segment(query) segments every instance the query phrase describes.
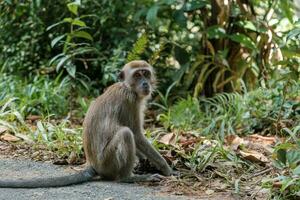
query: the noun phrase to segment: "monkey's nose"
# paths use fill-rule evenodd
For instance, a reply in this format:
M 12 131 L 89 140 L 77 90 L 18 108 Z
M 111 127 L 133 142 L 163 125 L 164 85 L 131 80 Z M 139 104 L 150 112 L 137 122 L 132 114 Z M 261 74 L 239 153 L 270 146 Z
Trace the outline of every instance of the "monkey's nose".
M 148 89 L 149 87 L 148 83 L 144 82 L 142 85 L 144 89 Z

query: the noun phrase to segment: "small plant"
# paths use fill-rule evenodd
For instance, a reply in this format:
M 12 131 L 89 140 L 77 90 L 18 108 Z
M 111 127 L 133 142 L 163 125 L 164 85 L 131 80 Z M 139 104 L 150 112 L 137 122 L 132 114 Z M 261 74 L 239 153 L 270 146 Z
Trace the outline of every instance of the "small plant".
M 16 102 L 15 106 L 17 106 L 17 108 L 22 115 L 26 116 L 30 114 L 41 115 L 46 115 L 54 113 L 58 115 L 65 115 L 68 111 L 69 103 L 68 99 L 71 87 L 70 82 L 69 76 L 62 79 L 59 75 L 56 79 L 52 80 L 46 75 L 36 76 L 30 82 L 23 80 L 20 77 L 4 74 L 0 77 L 0 101 L 7 101 L 10 99 L 15 98 L 14 102 Z
M 200 99 L 188 97 L 187 99 L 182 99 L 176 102 L 173 106 L 169 106 L 167 99 L 169 95 L 168 91 L 166 97 L 160 94 L 160 98 L 161 104 L 155 104 L 166 112 L 159 115 L 158 119 L 166 128 L 184 130 L 195 130 L 202 135 L 214 135 L 222 141 L 227 134 L 250 134 L 255 132 L 259 132 L 275 134 L 287 134 L 281 128 L 290 128 L 295 125 L 300 118 L 300 105 L 297 99 L 299 92 L 299 84 L 296 83 L 284 86 L 284 82 L 271 89 L 258 89 L 244 94 L 232 93 L 228 93 L 218 94 L 210 98 L 200 98 Z
M 30 132 L 31 131 L 30 129 L 25 122 L 24 118 L 17 108 L 17 98 L 8 98 L 10 99 L 0 100 L 0 125 L 6 127 L 8 130 L 16 135 L 20 133 L 26 132 Z
M 32 135 L 35 141 L 39 143 L 46 144 L 52 152 L 56 152 L 59 156 L 63 158 L 67 158 L 71 153 L 75 153 L 78 156 L 83 154 L 82 149 L 82 127 L 72 127 L 70 121 L 66 119 L 61 121 L 57 123 L 49 119 L 45 121 L 38 121 L 36 131 Z
M 300 139 L 299 135 L 300 131 L 300 124 L 294 128 L 292 132 L 290 129 L 285 128 L 285 131 L 290 134 L 290 138 L 286 141 L 277 145 L 274 152 L 273 156 L 274 160 L 273 163 L 274 167 L 278 169 L 279 174 L 277 177 L 266 180 L 263 184 L 264 187 L 271 189 L 272 195 L 274 199 L 296 199 L 300 198 Z
M 69 32 L 58 36 L 54 38 L 51 42 L 51 47 L 61 44 L 63 44 L 63 51 L 59 54 L 52 58 L 49 63 L 51 66 L 54 62 L 56 65 L 56 71 L 60 71 L 62 67 L 65 68 L 69 75 L 75 79 L 76 69 L 75 61 L 78 60 L 82 61 L 85 67 L 87 68 L 87 64 L 86 60 L 79 57 L 88 53 L 98 53 L 97 49 L 91 46 L 89 42 L 93 42 L 93 38 L 86 30 L 90 28 L 86 24 L 82 19 L 92 16 L 90 15 L 85 15 L 79 16 L 78 8 L 82 5 L 80 0 L 77 0 L 74 2 L 66 4 L 72 16 L 63 19 L 63 20 L 48 27 L 47 30 L 49 30 L 59 25 L 64 24 L 69 24 Z

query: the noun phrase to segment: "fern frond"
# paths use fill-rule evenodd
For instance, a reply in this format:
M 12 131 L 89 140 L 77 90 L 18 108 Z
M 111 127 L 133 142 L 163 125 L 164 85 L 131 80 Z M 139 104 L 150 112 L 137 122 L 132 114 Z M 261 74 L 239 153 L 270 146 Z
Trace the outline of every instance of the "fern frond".
M 165 42 L 162 42 L 159 44 L 159 48 L 154 51 L 149 61 L 150 65 L 154 65 L 160 57 L 161 53 L 165 48 Z
M 147 36 L 144 32 L 144 35 L 143 33 L 139 39 L 138 37 L 138 39 L 135 43 L 132 50 L 128 55 L 127 58 L 127 62 L 133 61 L 134 60 L 138 60 L 140 59 L 140 55 L 145 52 L 146 46 L 147 48 L 148 38 Z
M 241 102 L 243 96 L 237 93 L 220 93 L 222 94 L 217 94 L 213 97 L 204 99 L 201 100 L 215 106 L 219 106 L 222 105 L 223 108 L 234 105 L 237 102 Z

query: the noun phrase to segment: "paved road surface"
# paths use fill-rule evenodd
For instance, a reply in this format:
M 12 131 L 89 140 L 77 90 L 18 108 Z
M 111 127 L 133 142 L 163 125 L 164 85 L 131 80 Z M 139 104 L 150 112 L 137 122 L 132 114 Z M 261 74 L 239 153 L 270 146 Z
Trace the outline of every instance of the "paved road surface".
M 193 198 L 187 197 L 173 196 L 160 193 L 159 187 L 145 187 L 134 184 L 125 184 L 110 182 L 104 182 L 98 181 L 96 182 L 91 182 L 79 185 L 59 188 L 25 189 L 12 189 L 0 188 L 0 200 L 83 200 L 87 199 L 104 200 L 176 200 L 187 200 Z M 35 162 L 29 160 L 2 158 L 0 156 L 0 179 L 9 177 L 14 178 L 24 178 L 40 176 L 55 176 L 63 174 L 70 173 L 71 171 L 58 166 L 53 165 L 49 163 Z

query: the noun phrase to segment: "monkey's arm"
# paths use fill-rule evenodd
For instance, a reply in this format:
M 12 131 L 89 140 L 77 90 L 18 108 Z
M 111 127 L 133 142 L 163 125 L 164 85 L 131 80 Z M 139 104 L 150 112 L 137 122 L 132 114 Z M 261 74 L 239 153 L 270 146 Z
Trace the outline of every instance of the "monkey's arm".
M 143 153 L 150 161 L 150 162 L 154 164 L 157 169 L 161 171 L 163 175 L 170 176 L 172 172 L 172 170 L 169 166 L 165 160 L 160 154 L 159 152 L 155 150 L 146 138 L 141 134 L 136 134 L 135 136 L 135 140 L 137 149 Z

